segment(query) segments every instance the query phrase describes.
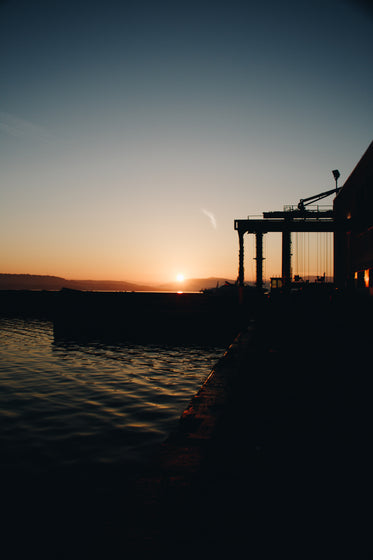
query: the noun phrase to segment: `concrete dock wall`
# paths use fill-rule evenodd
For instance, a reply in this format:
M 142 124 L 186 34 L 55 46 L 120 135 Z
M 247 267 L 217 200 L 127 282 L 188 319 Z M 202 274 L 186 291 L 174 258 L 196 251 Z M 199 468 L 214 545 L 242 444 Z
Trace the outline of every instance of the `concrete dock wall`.
M 131 499 L 135 513 L 127 523 L 126 537 L 134 546 L 151 550 L 158 546 L 162 548 L 176 544 L 194 542 L 201 546 L 201 542 L 208 543 L 211 519 L 211 509 L 216 502 L 217 495 L 212 499 L 207 495 L 216 482 L 214 469 L 210 469 L 211 460 L 220 444 L 220 426 L 224 425 L 242 368 L 252 350 L 254 328 L 250 325 L 235 338 L 183 412 L 175 429 L 161 446 L 146 470 L 136 481 Z M 216 464 L 218 475 L 220 466 Z M 237 426 L 239 434 L 241 427 Z M 222 487 L 222 497 L 225 491 Z
M 312 551 L 316 556 L 320 546 L 332 556 L 337 545 L 354 547 L 358 541 L 352 531 L 364 527 L 366 491 L 371 481 L 371 404 L 372 392 L 371 355 L 372 325 L 363 321 L 368 307 L 344 299 L 319 301 L 290 298 L 264 306 L 259 318 L 235 339 L 183 413 L 179 423 L 148 468 L 134 484 L 130 519 L 126 523 L 129 542 L 148 550 L 188 546 L 191 550 L 218 553 L 222 550 L 238 557 L 244 549 L 255 557 L 271 557 L 279 551 L 291 551 L 302 558 Z

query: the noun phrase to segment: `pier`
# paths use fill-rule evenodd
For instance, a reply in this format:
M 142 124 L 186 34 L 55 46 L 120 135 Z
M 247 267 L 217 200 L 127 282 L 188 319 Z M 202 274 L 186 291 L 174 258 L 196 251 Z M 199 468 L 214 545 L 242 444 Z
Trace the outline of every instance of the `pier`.
M 226 347 L 246 324 L 250 313 L 256 307 L 257 295 L 253 289 L 245 290 L 245 302 L 240 302 L 237 287 L 228 292 L 224 291 L 224 296 L 207 293 L 94 292 L 74 290 L 47 291 L 9 290 L 0 291 L 0 314 L 7 314 L 13 316 L 45 318 L 53 322 L 55 339 L 61 341 L 76 341 L 81 342 L 95 340 L 110 342 L 185 344 L 209 344 Z
M 316 211 L 302 210 L 287 210 L 289 211 L 269 212 L 263 212 L 263 219 L 239 219 L 234 221 L 234 229 L 238 232 L 239 240 L 239 267 L 238 280 L 240 285 L 244 286 L 244 233 L 254 234 L 256 239 L 256 285 L 258 289 L 263 289 L 263 235 L 270 232 L 280 232 L 282 235 L 282 277 L 286 288 L 290 286 L 292 278 L 291 269 L 291 234 L 294 232 L 312 232 L 316 233 L 325 232 L 342 232 L 347 230 L 347 223 L 343 220 L 335 220 L 333 211 L 325 210 Z
M 372 316 L 372 300 L 365 297 L 334 294 L 333 298 L 326 292 L 318 295 L 287 295 L 273 299 L 263 298 L 248 323 L 232 341 L 182 414 L 169 437 L 155 452 L 151 460 L 130 476 L 121 469 L 116 472 L 104 469 L 62 476 L 51 472 L 48 481 L 19 481 L 18 494 L 9 484 L 4 490 L 8 498 L 7 521 L 11 520 L 10 538 L 13 548 L 38 549 L 40 558 L 114 558 L 121 554 L 154 554 L 206 556 L 225 554 L 269 558 L 285 554 L 300 558 L 325 556 L 332 557 L 343 550 L 356 558 L 367 526 L 367 510 L 370 506 L 372 399 L 371 353 L 372 325 L 366 318 Z M 16 540 L 21 529 L 23 541 Z
M 284 552 L 304 557 L 311 553 L 317 554 L 321 546 L 327 557 L 339 550 L 357 550 L 356 536 L 366 521 L 364 504 L 370 477 L 370 452 L 372 379 L 370 373 L 370 342 L 373 330 L 362 321 L 368 301 L 352 299 L 317 301 L 313 299 L 301 301 L 286 297 L 280 301 L 265 304 L 260 313 L 229 347 L 182 415 L 178 425 L 145 470 L 120 498 L 125 507 L 107 522 L 110 543 L 118 543 L 123 537 L 133 550 L 148 552 L 192 550 L 199 557 L 207 553 L 229 552 L 234 555 L 245 549 L 250 557 L 266 557 Z

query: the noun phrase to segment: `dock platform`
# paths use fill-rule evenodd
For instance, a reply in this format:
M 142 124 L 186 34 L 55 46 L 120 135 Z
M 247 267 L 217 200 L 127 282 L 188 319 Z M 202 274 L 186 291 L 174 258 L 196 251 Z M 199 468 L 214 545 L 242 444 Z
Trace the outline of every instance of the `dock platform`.
M 371 304 L 368 300 L 309 299 L 305 301 L 295 297 L 269 303 L 247 329 L 237 337 L 182 415 L 177 429 L 165 443 L 148 471 L 141 476 L 133 489 L 134 507 L 126 525 L 127 542 L 146 550 L 182 548 L 193 546 L 194 550 L 211 552 L 228 551 L 241 555 L 245 549 L 247 557 L 272 557 L 273 553 L 292 552 L 300 559 L 315 554 L 319 557 L 333 557 L 337 550 L 356 552 L 368 534 L 371 468 L 372 425 Z
M 372 463 L 372 300 L 331 297 L 326 291 L 324 296 L 302 298 L 298 295 L 263 301 L 252 320 L 233 341 L 183 413 L 178 424 L 150 462 L 129 482 L 120 471 L 112 480 L 100 479 L 88 481 L 86 490 L 77 483 L 70 489 L 51 489 L 44 501 L 54 509 L 45 508 L 41 517 L 36 516 L 28 530 L 27 547 L 45 548 L 48 558 L 129 558 L 161 554 L 163 558 L 227 556 L 231 558 L 337 558 L 342 551 L 349 558 L 369 558 Z

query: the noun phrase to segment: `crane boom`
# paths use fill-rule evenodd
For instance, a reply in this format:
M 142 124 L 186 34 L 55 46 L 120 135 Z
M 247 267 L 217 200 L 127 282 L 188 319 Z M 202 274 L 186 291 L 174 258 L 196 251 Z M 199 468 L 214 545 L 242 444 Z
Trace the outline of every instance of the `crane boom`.
M 311 196 L 300 200 L 298 204 L 298 209 L 302 211 L 306 209 L 305 207 L 312 203 L 322 199 L 332 194 L 336 194 L 342 187 L 336 187 L 336 188 L 326 191 L 323 192 L 317 195 Z

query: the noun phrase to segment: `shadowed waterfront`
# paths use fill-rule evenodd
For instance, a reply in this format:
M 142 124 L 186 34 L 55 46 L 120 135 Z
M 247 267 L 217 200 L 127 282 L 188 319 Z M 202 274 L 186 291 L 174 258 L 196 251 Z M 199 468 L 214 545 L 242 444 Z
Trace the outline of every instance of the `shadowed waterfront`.
M 285 297 L 265 305 L 248 330 L 243 332 L 216 367 L 212 378 L 205 384 L 181 419 L 178 432 L 169 438 L 149 474 L 140 481 L 136 502 L 141 504 L 135 526 L 128 533 L 138 545 L 150 548 L 192 544 L 199 551 L 240 553 L 245 548 L 256 557 L 271 557 L 280 551 L 303 557 L 323 550 L 326 556 L 342 550 L 355 554 L 366 546 L 371 461 L 370 444 L 372 425 L 371 407 L 372 383 L 370 372 L 370 355 L 372 328 L 370 322 L 371 304 L 367 299 L 343 298 L 324 300 Z
M 193 345 L 142 345 L 131 343 L 87 341 L 56 341 L 52 322 L 41 319 L 0 317 L 0 409 L 1 429 L 0 440 L 1 456 L 2 526 L 9 531 L 10 540 L 4 539 L 3 544 L 16 559 L 28 549 L 51 558 L 74 557 L 74 551 L 69 552 L 77 527 L 79 540 L 98 524 L 104 523 L 107 515 L 112 519 L 121 515 L 122 507 L 117 503 L 118 495 L 125 496 L 131 483 L 143 469 L 155 450 L 167 437 L 194 393 L 201 385 L 222 352 L 223 348 Z M 16 538 L 22 533 L 22 542 Z M 105 529 L 100 526 L 99 535 Z
M 199 552 L 240 551 L 244 545 L 254 554 L 270 555 L 275 550 L 296 552 L 303 558 L 309 551 L 347 549 L 356 550 L 367 521 L 365 505 L 368 497 L 370 465 L 371 401 L 370 351 L 372 328 L 365 318 L 371 316 L 371 302 L 364 298 L 302 296 L 298 294 L 264 301 L 235 342 L 214 368 L 210 376 L 195 395 L 165 442 L 155 449 L 150 461 L 137 471 L 129 484 L 122 468 L 109 469 L 103 464 L 92 470 L 71 471 L 62 476 L 57 472 L 31 486 L 27 478 L 17 482 L 17 491 L 22 500 L 8 502 L 15 524 L 28 534 L 28 543 L 48 550 L 58 542 L 58 558 L 112 557 L 125 548 L 127 552 L 173 551 L 191 547 Z M 36 508 L 39 512 L 37 519 L 31 515 Z
M 55 339 L 63 341 L 88 341 L 93 340 L 144 343 L 190 344 L 197 343 L 227 346 L 246 324 L 255 307 L 257 300 L 255 290 L 247 289 L 247 296 L 244 306 L 240 304 L 238 289 L 234 287 L 230 293 L 224 292 L 224 297 L 212 294 L 195 293 L 93 292 L 62 290 L 58 292 L 38 291 L 0 291 L 0 308 L 2 313 L 12 316 L 33 317 L 43 317 L 53 321 Z

